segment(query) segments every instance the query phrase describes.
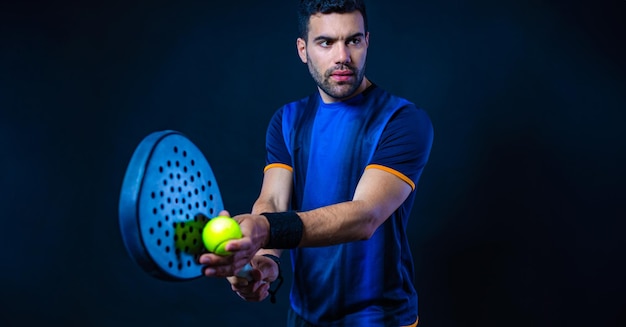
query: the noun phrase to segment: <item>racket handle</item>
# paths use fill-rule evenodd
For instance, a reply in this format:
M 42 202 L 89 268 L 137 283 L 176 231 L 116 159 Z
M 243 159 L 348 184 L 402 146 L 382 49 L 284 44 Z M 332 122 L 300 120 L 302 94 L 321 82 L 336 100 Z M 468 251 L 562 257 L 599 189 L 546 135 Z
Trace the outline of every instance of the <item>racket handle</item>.
M 238 277 L 247 279 L 248 281 L 252 281 L 251 271 L 254 269 L 252 267 L 249 262 L 248 264 L 247 264 L 235 275 Z

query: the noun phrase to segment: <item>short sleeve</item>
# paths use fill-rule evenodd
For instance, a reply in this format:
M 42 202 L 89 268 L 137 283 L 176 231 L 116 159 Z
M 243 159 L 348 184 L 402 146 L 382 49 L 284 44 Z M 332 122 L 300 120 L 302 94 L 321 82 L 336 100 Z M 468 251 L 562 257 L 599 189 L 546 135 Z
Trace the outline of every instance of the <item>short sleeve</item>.
M 288 151 L 283 132 L 283 107 L 275 112 L 271 119 L 266 132 L 266 165 L 265 170 L 274 167 L 281 167 L 292 170 L 291 156 Z
M 383 131 L 376 150 L 370 163 L 367 168 L 377 168 L 389 171 L 404 180 L 414 189 L 415 189 L 422 172 L 427 162 L 429 157 L 434 135 L 433 127 L 430 119 L 425 111 L 412 105 L 403 108 L 394 114 Z

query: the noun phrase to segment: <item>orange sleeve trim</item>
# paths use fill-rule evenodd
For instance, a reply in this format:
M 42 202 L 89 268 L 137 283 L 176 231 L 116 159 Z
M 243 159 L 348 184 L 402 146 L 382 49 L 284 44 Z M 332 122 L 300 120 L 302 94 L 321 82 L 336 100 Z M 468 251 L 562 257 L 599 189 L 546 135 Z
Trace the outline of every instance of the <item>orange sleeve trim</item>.
M 409 178 L 405 175 L 391 168 L 385 166 L 374 164 L 370 164 L 364 169 L 370 169 L 372 168 L 382 170 L 384 171 L 392 174 L 399 178 L 405 182 L 410 186 L 412 190 L 415 190 L 416 186 L 414 182 Z
M 268 164 L 264 169 L 264 172 L 272 168 L 281 168 L 289 170 L 291 172 L 293 172 L 293 168 L 290 166 L 285 164 L 279 163 Z

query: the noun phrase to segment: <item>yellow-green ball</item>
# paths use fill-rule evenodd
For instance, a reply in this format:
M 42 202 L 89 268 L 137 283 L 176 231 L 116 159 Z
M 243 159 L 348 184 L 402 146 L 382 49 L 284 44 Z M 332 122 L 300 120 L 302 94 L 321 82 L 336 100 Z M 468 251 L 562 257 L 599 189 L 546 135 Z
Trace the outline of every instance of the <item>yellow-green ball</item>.
M 209 221 L 204 228 L 202 234 L 202 240 L 207 250 L 219 255 L 229 255 L 232 254 L 224 249 L 228 241 L 241 238 L 242 234 L 240 227 L 236 220 L 225 216 L 217 216 Z

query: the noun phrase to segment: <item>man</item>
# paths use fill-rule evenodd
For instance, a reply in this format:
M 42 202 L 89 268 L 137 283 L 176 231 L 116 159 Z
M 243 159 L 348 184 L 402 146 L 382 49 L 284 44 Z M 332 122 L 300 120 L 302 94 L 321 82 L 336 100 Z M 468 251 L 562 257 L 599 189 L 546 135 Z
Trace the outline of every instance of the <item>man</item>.
M 369 39 L 365 6 L 362 0 L 303 0 L 300 4 L 300 36 L 297 40 L 298 54 L 318 86 L 318 92 L 309 97 L 285 105 L 274 114 L 267 131 L 267 164 L 260 194 L 250 214 L 236 216 L 244 235 L 242 239 L 229 242 L 226 249 L 234 253 L 227 258 L 207 253 L 200 258 L 207 276 L 228 277 L 234 291 L 248 301 L 261 301 L 267 297 L 270 285 L 278 276 L 281 250 L 290 248 L 294 280 L 291 291 L 291 309 L 288 316 L 288 326 L 416 326 L 418 319 L 413 263 L 406 231 L 417 183 L 429 156 L 433 135 L 432 125 L 426 113 L 406 100 L 392 95 L 378 87 L 364 76 L 364 72 Z M 232 276 L 250 261 L 253 267 L 250 280 Z

